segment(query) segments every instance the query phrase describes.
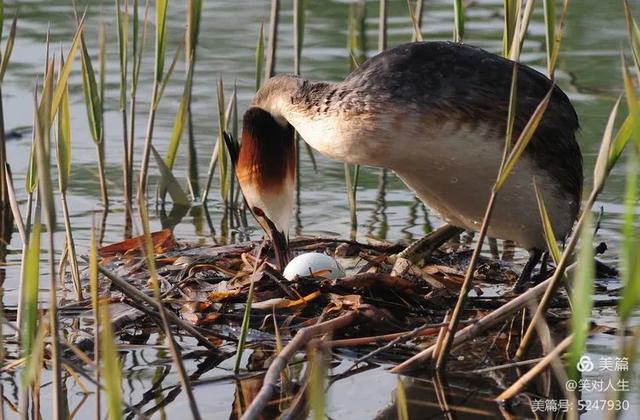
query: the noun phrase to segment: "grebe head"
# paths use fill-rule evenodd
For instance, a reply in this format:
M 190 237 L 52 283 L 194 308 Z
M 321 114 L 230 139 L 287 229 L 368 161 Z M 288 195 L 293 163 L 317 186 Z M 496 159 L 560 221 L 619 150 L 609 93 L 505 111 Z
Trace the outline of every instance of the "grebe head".
M 246 111 L 243 118 L 242 138 L 236 164 L 236 171 L 240 185 L 249 207 L 257 220 L 272 240 L 277 263 L 282 270 L 288 261 L 286 248 L 289 223 L 293 210 L 295 180 L 296 158 L 293 127 L 285 121 L 278 121 L 267 111 L 259 107 L 253 106 Z

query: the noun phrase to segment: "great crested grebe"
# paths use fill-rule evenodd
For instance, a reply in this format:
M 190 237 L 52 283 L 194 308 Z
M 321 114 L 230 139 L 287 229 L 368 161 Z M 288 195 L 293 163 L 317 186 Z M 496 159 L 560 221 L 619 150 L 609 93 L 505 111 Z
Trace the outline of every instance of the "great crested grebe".
M 289 75 L 279 75 L 269 79 L 257 93 L 243 119 L 242 140 L 236 164 L 238 178 L 249 207 L 273 240 L 279 263 L 285 262 L 284 248 L 293 207 L 295 164 L 294 128 L 311 147 L 330 158 L 350 163 L 392 169 L 427 206 L 436 211 L 447 224 L 438 234 L 440 242 L 461 230 L 479 230 L 501 159 L 504 144 L 513 66 L 517 64 L 517 97 L 514 142 L 544 96 L 553 88 L 550 103 L 531 141 L 498 195 L 488 232 L 489 237 L 511 240 L 531 253 L 518 283 L 528 280 L 546 245 L 534 188 L 534 178 L 542 191 L 555 234 L 560 239 L 569 233 L 579 210 L 583 178 L 581 153 L 574 136 L 579 126 L 577 115 L 567 96 L 544 75 L 528 67 L 471 46 L 449 42 L 418 42 L 404 44 L 383 52 L 368 60 L 339 83 L 313 82 Z

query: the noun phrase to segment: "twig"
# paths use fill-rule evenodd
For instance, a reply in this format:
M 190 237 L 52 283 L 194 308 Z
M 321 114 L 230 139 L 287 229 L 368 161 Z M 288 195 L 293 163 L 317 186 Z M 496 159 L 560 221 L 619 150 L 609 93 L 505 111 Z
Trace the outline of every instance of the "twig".
M 548 368 L 555 359 L 560 357 L 560 356 L 569 346 L 573 338 L 573 334 L 572 334 L 559 343 L 553 350 L 532 368 L 528 372 L 523 375 L 511 386 L 499 395 L 496 400 L 501 401 L 505 401 L 510 399 L 521 392 L 526 387 L 529 382 L 535 378 L 547 368 Z
M 136 289 L 118 276 L 103 267 L 99 265 L 98 268 L 100 272 L 112 281 L 112 284 L 131 299 L 135 301 L 142 301 L 152 306 L 158 311 L 165 311 L 166 314 L 169 321 L 193 335 L 202 345 L 212 350 L 217 350 L 217 348 L 201 333 L 193 326 L 188 324 L 178 317 L 172 312 L 167 310 L 161 302 L 158 302 L 149 296 Z M 222 339 L 229 339 L 225 335 Z
M 243 415 L 241 420 L 250 420 L 257 419 L 269 401 L 275 390 L 281 373 L 286 367 L 289 361 L 301 347 L 308 343 L 313 337 L 340 329 L 350 325 L 358 318 L 360 312 L 350 311 L 345 314 L 324 322 L 300 329 L 273 361 L 267 371 L 264 378 L 262 387 Z
M 458 331 L 453 338 L 452 346 L 457 346 L 477 336 L 481 333 L 505 320 L 514 313 L 525 307 L 529 301 L 533 301 L 543 294 L 553 278 L 549 278 L 503 305 L 476 322 Z M 406 370 L 414 365 L 418 362 L 426 361 L 432 357 L 436 347 L 433 345 L 390 370 L 391 373 L 398 373 Z

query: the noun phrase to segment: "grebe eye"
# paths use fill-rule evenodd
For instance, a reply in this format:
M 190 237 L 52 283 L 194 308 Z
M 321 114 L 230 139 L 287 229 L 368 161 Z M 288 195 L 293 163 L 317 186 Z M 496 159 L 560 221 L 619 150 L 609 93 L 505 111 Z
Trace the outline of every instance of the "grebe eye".
M 253 213 L 257 216 L 262 217 L 266 217 L 266 216 L 263 210 L 258 207 L 254 206 L 252 209 Z

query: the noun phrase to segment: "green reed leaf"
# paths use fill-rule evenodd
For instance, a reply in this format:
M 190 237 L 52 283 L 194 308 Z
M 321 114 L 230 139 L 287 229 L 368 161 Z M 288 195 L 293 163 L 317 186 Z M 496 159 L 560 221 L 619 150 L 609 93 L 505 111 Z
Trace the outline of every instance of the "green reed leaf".
M 175 117 L 165 160 L 166 165 L 171 171 L 174 165 L 182 135 L 187 122 L 188 108 L 191 97 L 191 88 L 193 76 L 193 66 L 190 64 L 187 71 L 187 76 L 183 90 L 178 110 Z
M 42 204 L 46 218 L 46 222 L 49 229 L 55 229 L 55 210 L 51 171 L 50 152 L 50 133 L 51 125 L 48 117 L 51 113 L 53 85 L 54 65 L 54 60 L 50 60 L 47 70 L 40 105 L 34 102 L 34 111 L 37 115 L 34 130 L 36 132 L 35 139 L 35 147 L 36 167 L 38 179 L 38 187 Z
M 115 0 L 116 11 L 116 15 L 118 47 L 120 70 L 120 111 L 124 110 L 126 106 L 126 97 L 128 61 L 128 39 L 129 23 L 128 0 L 125 0 L 124 10 L 121 10 L 121 0 Z
M 168 191 L 175 205 L 189 206 L 190 204 L 189 199 L 172 173 L 165 163 L 165 162 L 155 148 L 156 147 L 151 146 L 151 150 L 154 156 L 157 165 L 161 175 L 161 188 Z
M 569 377 L 575 380 L 579 379 L 580 372 L 578 372 L 576 366 L 581 357 L 583 356 L 586 348 L 586 340 L 589 332 L 593 298 L 594 265 L 593 244 L 593 231 L 590 211 L 587 208 L 587 213 L 585 223 L 581 232 L 581 244 L 577 259 L 577 268 L 573 280 L 572 294 L 571 299 L 572 305 L 571 328 L 573 335 L 573 339 L 569 349 L 567 362 Z
M 58 166 L 58 178 L 60 191 L 65 192 L 67 188 L 71 169 L 71 125 L 70 106 L 67 85 L 66 81 L 60 104 L 60 108 L 57 113 L 56 153 Z M 61 52 L 60 71 L 60 76 L 64 67 L 64 59 Z
M 6 43 L 5 50 L 2 56 L 0 63 L 0 85 L 4 79 L 4 77 L 13 49 L 15 41 L 17 21 L 17 14 L 13 19 L 10 29 L 9 35 Z
M 623 122 L 618 131 L 614 139 L 613 139 L 610 151 L 608 165 L 610 171 L 615 165 L 624 151 L 626 145 L 631 137 L 632 133 L 632 119 L 630 115 L 628 115 Z
M 311 418 L 315 420 L 322 420 L 326 419 L 326 390 L 327 364 L 324 356 L 324 352 L 319 348 L 315 348 L 308 352 L 309 356 L 309 390 L 308 394 L 309 402 L 309 406 L 311 410 Z M 322 345 L 318 343 L 318 347 Z
M 219 79 L 217 89 L 218 121 L 218 135 L 217 142 L 219 146 L 217 159 L 220 171 L 220 188 L 221 196 L 224 202 L 227 203 L 229 196 L 229 181 L 228 183 L 229 173 L 228 162 L 226 148 L 224 144 L 224 131 L 226 131 L 225 105 L 224 92 L 224 88 L 222 79 Z
M 406 393 L 403 382 L 399 376 L 397 380 L 396 391 L 396 397 L 397 419 L 400 420 L 409 420 L 408 407 L 408 403 Z
M 504 183 L 515 165 L 521 156 L 529 142 L 532 138 L 549 104 L 553 91 L 553 86 L 538 105 L 523 130 L 516 143 L 511 150 L 505 161 L 505 163 L 501 169 L 496 183 L 493 187 L 494 191 L 498 191 Z
M 188 15 L 187 19 L 188 23 L 187 42 L 186 46 L 187 54 L 187 60 L 191 60 L 195 52 L 197 46 L 202 12 L 203 3 L 202 0 L 189 0 L 188 9 Z
M 627 161 L 626 182 L 624 201 L 624 210 L 622 228 L 622 272 L 623 296 L 618 308 L 618 313 L 621 320 L 625 323 L 632 315 L 640 302 L 640 230 L 636 228 L 637 216 L 637 203 L 640 198 L 638 190 L 638 181 L 640 169 L 640 152 L 634 148 Z
M 264 26 L 262 22 L 260 27 L 255 56 L 256 56 L 256 78 L 255 76 L 256 84 L 256 91 L 258 91 L 262 84 L 262 78 L 264 70 L 264 34 Z
M 465 16 L 464 12 L 464 7 L 461 0 L 454 0 L 454 42 L 461 42 L 463 38 L 464 34 Z
M 108 418 L 111 420 L 118 420 L 122 419 L 123 408 L 122 399 L 121 367 L 116 347 L 114 343 L 114 337 L 109 310 L 109 305 L 105 301 L 101 305 L 99 312 L 100 326 L 100 336 L 101 374 L 107 401 L 107 406 Z
M 513 42 L 516 30 L 517 18 L 520 14 L 521 0 L 504 0 L 503 6 L 504 12 L 503 48 L 503 56 L 508 57 L 510 56 L 510 52 Z
M 553 60 L 556 37 L 556 4 L 555 6 L 556 0 L 544 0 L 543 5 L 545 25 L 545 38 L 546 44 L 547 68 L 549 77 L 551 77 L 553 73 L 552 62 Z
M 40 273 L 40 257 L 41 235 L 42 230 L 40 212 L 40 206 L 37 205 L 34 220 L 29 241 L 27 248 L 26 255 L 23 261 L 22 276 L 23 300 L 23 312 L 21 322 L 21 342 L 23 351 L 23 355 L 28 355 L 32 352 L 37 329 L 38 313 L 38 297 Z
M 628 0 L 624 0 L 624 8 L 627 25 L 629 39 L 636 67 L 640 67 L 640 30 L 635 19 L 634 18 L 628 2 Z M 640 75 L 637 76 L 640 78 Z
M 534 188 L 540 213 L 542 223 L 547 247 L 553 260 L 556 264 L 560 261 L 561 253 L 551 222 L 544 200 L 543 193 L 539 188 L 537 183 L 534 178 Z
M 102 115 L 102 108 L 100 94 L 95 73 L 90 55 L 83 35 L 80 38 L 80 43 L 82 70 L 82 84 L 84 97 L 91 135 L 94 143 L 99 144 L 103 140 L 102 132 L 103 128 Z
M 155 78 L 156 82 L 160 83 L 163 77 L 165 60 L 166 40 L 166 17 L 168 1 L 166 0 L 156 0 L 156 33 L 155 56 Z
M 594 167 L 594 190 L 601 191 L 612 166 L 609 166 L 611 151 L 611 145 L 613 134 L 613 130 L 619 106 L 622 98 L 620 97 L 616 102 L 609 116 L 608 121 L 603 136 L 596 163 Z
M 72 66 L 75 59 L 78 48 L 81 42 L 82 33 L 84 26 L 85 13 L 81 18 L 77 26 L 71 45 L 67 54 L 66 55 L 66 61 L 58 77 L 58 81 L 53 94 L 50 120 L 52 124 L 55 118 L 55 113 L 59 110 L 60 105 L 67 81 L 71 72 Z

